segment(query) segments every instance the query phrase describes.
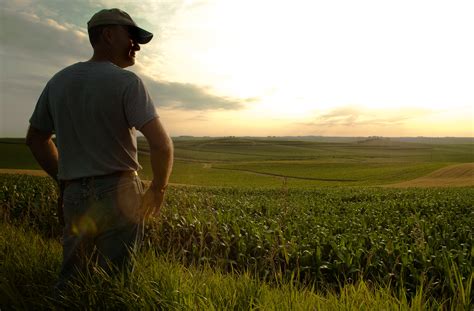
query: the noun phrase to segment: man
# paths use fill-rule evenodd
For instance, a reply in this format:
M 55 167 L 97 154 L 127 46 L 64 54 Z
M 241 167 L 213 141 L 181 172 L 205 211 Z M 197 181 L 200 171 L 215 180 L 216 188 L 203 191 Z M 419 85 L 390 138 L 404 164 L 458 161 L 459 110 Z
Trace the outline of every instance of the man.
M 79 271 L 83 271 L 92 263 L 96 263 L 108 272 L 127 271 L 130 266 L 130 255 L 137 247 L 143 235 L 143 221 L 150 214 L 157 214 L 162 203 L 172 166 L 173 158 L 172 142 L 161 123 L 153 103 L 142 81 L 135 73 L 122 69 L 134 65 L 137 51 L 152 39 L 153 34 L 138 27 L 128 14 L 119 9 L 99 10 L 88 23 L 89 38 L 94 51 L 90 60 L 69 66 L 57 73 L 46 85 L 31 117 L 26 141 L 36 159 L 45 171 L 58 182 L 63 192 L 64 231 L 63 238 L 63 261 L 56 289 L 61 289 Z M 143 134 L 149 143 L 151 164 L 154 177 L 150 187 L 144 195 L 143 185 L 136 172 L 140 167 L 137 156 L 136 128 Z M 151 207 L 145 210 L 140 206 L 144 198 L 151 203 Z M 55 133 L 57 147 L 51 139 Z

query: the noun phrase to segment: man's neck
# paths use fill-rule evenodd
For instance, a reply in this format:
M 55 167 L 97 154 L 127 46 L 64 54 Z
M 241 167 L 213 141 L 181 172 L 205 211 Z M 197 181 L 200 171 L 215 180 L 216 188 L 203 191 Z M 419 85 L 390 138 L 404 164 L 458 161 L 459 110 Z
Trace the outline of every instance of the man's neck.
M 110 62 L 115 63 L 113 55 L 107 49 L 100 46 L 99 46 L 95 48 L 92 56 L 90 60 L 88 61 L 97 62 Z
M 89 60 L 89 61 L 94 62 L 112 62 L 112 60 L 108 57 L 104 55 L 99 55 L 95 53 L 94 54 Z

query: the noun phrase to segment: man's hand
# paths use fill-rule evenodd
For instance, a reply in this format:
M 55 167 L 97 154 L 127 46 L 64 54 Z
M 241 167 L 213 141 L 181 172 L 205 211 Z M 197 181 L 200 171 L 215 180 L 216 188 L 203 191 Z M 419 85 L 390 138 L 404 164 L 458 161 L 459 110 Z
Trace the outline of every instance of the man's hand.
M 172 168 L 173 162 L 173 144 L 171 139 L 163 127 L 158 117 L 146 123 L 140 130 L 146 138 L 150 149 L 150 160 L 153 173 L 153 181 L 150 187 L 144 195 L 142 208 L 144 212 L 145 217 L 158 215 L 164 199 L 164 192 L 168 183 Z
M 165 197 L 165 193 L 164 189 L 156 189 L 152 184 L 147 190 L 144 195 L 142 201 L 142 206 L 143 216 L 146 220 L 150 217 L 154 217 L 158 216 Z

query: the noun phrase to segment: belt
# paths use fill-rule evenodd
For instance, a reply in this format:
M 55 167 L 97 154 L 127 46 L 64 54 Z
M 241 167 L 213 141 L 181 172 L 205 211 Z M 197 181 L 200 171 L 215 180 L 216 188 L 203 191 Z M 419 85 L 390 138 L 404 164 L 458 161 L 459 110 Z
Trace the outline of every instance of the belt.
M 95 180 L 100 180 L 109 178 L 130 177 L 138 176 L 138 173 L 135 171 L 119 171 L 110 174 L 94 176 L 83 177 L 69 180 L 62 180 L 60 181 L 66 186 L 72 183 L 77 182 L 85 182 Z

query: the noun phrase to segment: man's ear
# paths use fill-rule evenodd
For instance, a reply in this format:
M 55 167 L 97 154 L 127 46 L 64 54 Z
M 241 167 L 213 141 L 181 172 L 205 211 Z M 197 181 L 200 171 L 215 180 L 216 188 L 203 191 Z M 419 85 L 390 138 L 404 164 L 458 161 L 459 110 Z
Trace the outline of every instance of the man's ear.
M 114 35 L 114 31 L 113 27 L 107 26 L 109 27 L 104 27 L 102 31 L 102 39 L 104 42 L 105 43 L 109 45 L 110 44 L 113 42 Z

